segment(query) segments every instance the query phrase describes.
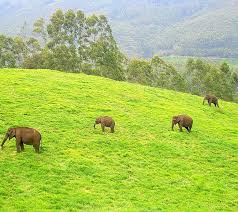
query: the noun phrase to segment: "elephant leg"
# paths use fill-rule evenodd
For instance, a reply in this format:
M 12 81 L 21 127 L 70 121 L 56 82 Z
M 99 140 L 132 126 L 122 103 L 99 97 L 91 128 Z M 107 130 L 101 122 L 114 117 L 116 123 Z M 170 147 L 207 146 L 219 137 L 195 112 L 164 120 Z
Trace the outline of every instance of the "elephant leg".
M 21 149 L 20 144 L 16 144 L 16 149 L 19 154 L 21 151 Z
M 211 101 L 209 99 L 208 103 L 211 108 Z
M 21 151 L 21 139 L 20 138 L 16 138 L 16 149 L 19 154 Z
M 189 127 L 185 127 L 188 132 L 189 132 Z
M 179 123 L 180 132 L 182 132 L 182 125 L 183 124 Z
M 24 146 L 23 142 L 20 143 L 21 151 L 24 151 Z
M 172 131 L 174 131 L 174 124 L 172 122 Z
M 39 149 L 40 145 L 38 144 L 34 144 L 33 146 L 35 150 L 36 153 L 39 153 Z
M 114 126 L 112 126 L 111 129 L 111 133 L 114 133 Z
M 105 132 L 105 127 L 102 123 L 101 128 L 102 128 L 102 132 Z

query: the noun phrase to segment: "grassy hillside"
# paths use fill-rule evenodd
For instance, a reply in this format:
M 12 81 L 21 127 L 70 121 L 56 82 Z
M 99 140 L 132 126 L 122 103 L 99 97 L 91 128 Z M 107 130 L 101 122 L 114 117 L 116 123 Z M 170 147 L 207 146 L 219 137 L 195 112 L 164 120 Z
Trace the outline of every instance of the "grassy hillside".
M 0 209 L 29 211 L 47 209 L 77 209 L 101 211 L 118 209 L 137 210 L 200 211 L 209 211 L 226 210 L 237 211 L 238 207 L 237 181 L 238 177 L 238 113 L 236 104 L 220 101 L 221 109 L 202 105 L 202 98 L 197 96 L 110 80 L 98 77 L 44 70 L 15 70 L 1 69 L 0 74 L 1 81 L 0 88 L 1 92 L 0 105 L 0 139 L 3 139 L 5 131 L 11 126 L 28 126 L 36 128 L 42 133 L 43 141 L 43 150 L 41 154 L 35 154 L 31 146 L 26 146 L 24 153 L 17 154 L 15 148 L 15 140 L 7 141 L 3 150 L 0 150 L 0 174 L 1 178 L 0 195 Z M 175 114 L 190 114 L 194 120 L 194 125 L 191 133 L 175 131 L 171 131 L 171 117 Z M 95 118 L 102 115 L 113 116 L 116 122 L 116 131 L 113 135 L 108 131 L 103 135 L 99 125 L 95 131 L 93 125 Z

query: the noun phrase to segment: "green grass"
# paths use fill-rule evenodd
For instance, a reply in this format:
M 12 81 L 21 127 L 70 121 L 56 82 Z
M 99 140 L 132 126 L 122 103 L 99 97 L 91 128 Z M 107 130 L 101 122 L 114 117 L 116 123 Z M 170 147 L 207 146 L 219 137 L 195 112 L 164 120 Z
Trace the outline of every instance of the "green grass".
M 45 70 L 28 70 L 0 69 L 0 76 L 1 80 L 0 87 L 1 92 L 0 105 L 0 139 L 3 139 L 6 129 L 11 126 L 28 126 L 36 128 L 41 132 L 43 139 L 43 150 L 41 154 L 35 154 L 32 146 L 26 146 L 25 151 L 21 153 L 16 153 L 15 140 L 7 141 L 4 149 L 0 151 L 0 174 L 1 178 L 0 195 L 0 211 L 20 211 L 63 210 L 118 211 L 162 211 L 238 211 L 238 115 L 237 104 L 221 101 L 219 109 L 202 104 L 202 98 L 197 96 L 122 82 L 81 74 L 76 74 Z M 171 131 L 171 116 L 184 113 L 191 115 L 194 120 L 194 125 L 191 133 L 175 131 Z M 93 127 L 95 118 L 102 115 L 108 115 L 114 117 L 116 124 L 115 134 L 111 134 L 108 129 L 104 135 L 98 125 L 95 131 Z

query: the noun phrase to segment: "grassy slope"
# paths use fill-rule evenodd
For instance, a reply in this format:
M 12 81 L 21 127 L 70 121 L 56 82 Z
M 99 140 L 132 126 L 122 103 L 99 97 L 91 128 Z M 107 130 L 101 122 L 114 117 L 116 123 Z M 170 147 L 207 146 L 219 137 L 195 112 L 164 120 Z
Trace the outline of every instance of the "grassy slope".
M 238 194 L 237 189 L 238 165 L 237 161 L 238 149 L 238 113 L 236 104 L 220 101 L 221 109 L 201 105 L 202 98 L 196 96 L 121 82 L 80 74 L 74 74 L 43 70 L 0 70 L 1 109 L 0 114 L 0 139 L 4 138 L 4 133 L 9 126 L 19 125 L 30 126 L 39 129 L 43 136 L 43 153 L 38 155 L 34 153 L 32 146 L 27 146 L 25 152 L 17 154 L 15 150 L 15 140 L 8 141 L 4 149 L 0 151 L 0 174 L 1 178 L 0 195 L 0 209 L 10 210 L 17 209 L 27 210 L 54 209 L 93 209 L 97 210 L 108 209 L 153 209 L 193 211 L 238 209 Z M 171 131 L 170 119 L 173 114 L 188 113 L 194 118 L 194 127 L 191 134 L 185 132 Z M 112 115 L 116 121 L 116 130 L 115 134 L 106 133 L 102 134 L 99 125 L 95 131 L 93 125 L 95 117 L 102 115 Z

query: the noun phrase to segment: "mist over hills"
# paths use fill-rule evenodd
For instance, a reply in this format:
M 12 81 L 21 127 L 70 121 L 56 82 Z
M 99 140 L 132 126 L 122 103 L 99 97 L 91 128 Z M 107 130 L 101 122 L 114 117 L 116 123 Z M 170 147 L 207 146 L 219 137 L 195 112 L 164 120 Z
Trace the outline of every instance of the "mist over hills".
M 154 54 L 165 55 L 181 55 L 198 56 L 221 57 L 238 57 L 238 0 L 173 0 L 142 0 L 138 1 L 134 0 L 127 1 L 107 0 L 93 1 L 79 0 L 75 1 L 71 0 L 36 0 L 32 1 L 22 0 L 0 0 L 0 32 L 13 35 L 21 33 L 19 32 L 25 21 L 27 24 L 27 31 L 30 32 L 32 24 L 37 18 L 42 17 L 48 18 L 58 7 L 65 10 L 70 8 L 82 10 L 89 14 L 94 13 L 105 14 L 108 18 L 113 29 L 113 33 L 121 48 L 127 55 L 132 56 L 150 57 Z

